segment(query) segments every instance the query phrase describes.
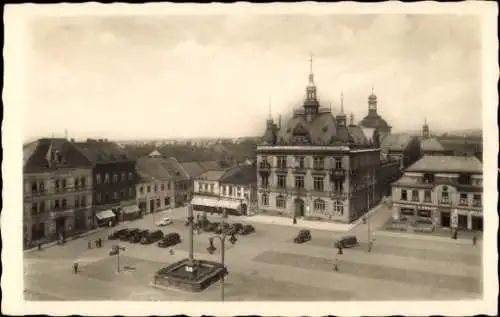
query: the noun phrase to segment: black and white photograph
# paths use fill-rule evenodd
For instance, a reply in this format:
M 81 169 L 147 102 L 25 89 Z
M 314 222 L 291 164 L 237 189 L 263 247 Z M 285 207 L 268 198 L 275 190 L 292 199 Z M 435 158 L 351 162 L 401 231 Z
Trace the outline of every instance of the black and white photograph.
M 206 4 L 126 4 L 7 5 L 5 12 L 3 153 L 2 264 L 3 309 L 7 314 L 142 315 L 368 315 L 453 315 L 496 314 L 498 292 L 497 255 L 497 89 L 498 72 L 497 5 L 483 1 L 406 3 L 389 1 L 384 3 Z

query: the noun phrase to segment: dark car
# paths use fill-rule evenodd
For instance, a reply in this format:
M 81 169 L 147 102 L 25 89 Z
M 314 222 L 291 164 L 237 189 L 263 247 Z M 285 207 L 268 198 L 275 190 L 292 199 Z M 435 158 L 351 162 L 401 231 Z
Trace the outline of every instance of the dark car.
M 207 232 L 213 232 L 217 229 L 218 225 L 219 224 L 213 223 L 207 223 L 203 228 L 204 231 Z
M 238 234 L 239 232 L 243 227 L 244 226 L 240 223 L 234 223 L 230 225 L 230 228 L 231 234 Z
M 255 228 L 251 225 L 247 224 L 249 225 L 244 225 L 239 231 L 238 233 L 241 235 L 247 235 L 253 232 L 255 232 Z
M 173 246 L 181 242 L 181 238 L 179 234 L 174 232 L 175 233 L 170 233 L 165 235 L 162 239 L 162 240 L 157 243 L 157 246 L 162 248 L 166 248 L 172 246 Z
M 115 255 L 119 253 L 119 249 L 118 246 L 112 246 L 111 251 L 110 249 L 109 255 L 111 256 Z
M 223 224 L 223 226 L 221 222 L 220 225 L 219 223 L 214 231 L 217 234 L 221 234 L 224 230 L 227 234 L 230 228 L 230 224 L 226 223 Z
M 336 241 L 335 242 L 335 247 L 338 248 L 347 248 L 359 246 L 359 243 L 356 237 L 357 236 L 350 235 L 348 236 L 344 236 L 340 239 Z
M 158 241 L 162 239 L 164 235 L 163 231 L 159 230 L 157 230 L 143 236 L 142 237 L 140 241 L 141 244 L 150 244 Z
M 109 240 L 113 240 L 120 239 L 118 238 L 122 235 L 121 234 L 127 231 L 127 229 L 120 229 L 122 230 L 117 230 L 110 234 L 108 237 Z
M 120 234 L 119 239 L 122 241 L 128 241 L 129 238 L 135 233 L 140 231 L 141 230 L 136 228 L 133 228 L 129 229 L 124 229 L 124 231 Z
M 294 243 L 301 244 L 299 243 L 304 243 L 311 240 L 311 238 L 312 238 L 309 230 L 300 230 L 298 234 L 294 239 Z
M 149 231 L 147 230 L 142 230 L 140 231 L 135 233 L 130 236 L 129 241 L 131 243 L 139 243 L 142 238 L 143 237 L 148 235 L 149 233 Z

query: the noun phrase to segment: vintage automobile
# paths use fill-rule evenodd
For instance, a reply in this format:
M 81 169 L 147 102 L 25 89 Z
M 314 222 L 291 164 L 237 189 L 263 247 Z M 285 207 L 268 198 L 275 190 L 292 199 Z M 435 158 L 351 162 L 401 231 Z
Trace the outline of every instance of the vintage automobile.
M 218 225 L 217 223 L 211 223 L 209 222 L 208 224 L 207 222 L 203 228 L 204 231 L 207 232 L 213 232 L 217 229 Z
M 311 234 L 309 230 L 300 230 L 298 234 L 294 239 L 293 242 L 299 244 L 304 243 L 310 241 L 312 237 L 311 238 Z
M 109 240 L 115 240 L 119 239 L 120 235 L 127 231 L 127 229 L 120 229 L 122 230 L 117 230 L 111 233 L 108 237 Z
M 157 231 L 154 231 L 145 235 L 143 235 L 140 241 L 141 244 L 150 244 L 158 241 L 162 239 L 164 235 L 163 231 L 159 230 L 155 230 Z
M 130 236 L 128 241 L 131 243 L 139 243 L 143 237 L 149 234 L 149 230 L 142 230 L 137 232 L 136 232 Z
M 156 223 L 157 226 L 166 226 L 172 224 L 173 224 L 173 220 L 167 217 L 165 217 L 157 222 Z
M 355 235 L 348 235 L 348 236 L 344 236 L 340 239 L 336 241 L 335 242 L 334 244 L 335 248 L 347 248 L 359 246 L 359 243 Z
M 233 235 L 240 233 L 239 232 L 243 227 L 244 226 L 240 223 L 234 223 L 230 225 L 230 234 L 234 234 Z
M 158 247 L 165 248 L 176 245 L 177 244 L 181 242 L 181 238 L 179 234 L 175 232 L 172 232 L 174 233 L 165 234 L 161 241 L 160 240 L 157 244 Z
M 220 234 L 224 232 L 227 234 L 231 234 L 229 232 L 230 228 L 230 224 L 228 223 L 223 223 L 225 224 L 219 223 L 214 231 L 216 234 Z
M 255 232 L 255 228 L 252 225 L 248 224 L 246 225 L 245 225 L 240 229 L 238 233 L 241 235 L 247 235 L 251 233 Z
M 137 232 L 138 232 L 141 230 L 137 228 L 130 228 L 128 229 L 124 229 L 124 230 L 119 236 L 119 240 L 124 241 L 128 241 L 131 236 Z

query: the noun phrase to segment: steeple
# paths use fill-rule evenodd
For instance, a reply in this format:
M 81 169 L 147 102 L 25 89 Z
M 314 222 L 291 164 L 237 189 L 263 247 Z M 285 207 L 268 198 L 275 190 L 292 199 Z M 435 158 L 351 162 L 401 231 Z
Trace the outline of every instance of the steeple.
M 430 132 L 429 125 L 428 125 L 426 117 L 424 119 L 424 124 L 422 128 L 422 136 L 427 139 L 428 138 L 430 137 Z
M 374 88 L 372 84 L 371 93 L 368 98 L 368 115 L 376 115 L 377 113 L 377 97 L 374 92 Z
M 271 103 L 271 99 L 269 96 L 268 105 L 268 119 L 266 121 L 266 127 L 268 128 L 272 128 L 274 124 L 273 117 L 272 119 Z
M 346 116 L 344 112 L 343 99 L 343 91 L 341 91 L 341 108 L 340 112 L 336 117 L 336 122 L 338 127 L 345 127 L 346 125 Z
M 306 116 L 306 121 L 311 121 L 313 117 L 317 114 L 319 107 L 319 101 L 317 97 L 317 90 L 316 86 L 314 82 L 313 65 L 313 55 L 311 54 L 309 59 L 310 65 L 309 76 L 309 80 L 308 84 L 306 88 L 306 97 L 304 103 L 304 108 Z

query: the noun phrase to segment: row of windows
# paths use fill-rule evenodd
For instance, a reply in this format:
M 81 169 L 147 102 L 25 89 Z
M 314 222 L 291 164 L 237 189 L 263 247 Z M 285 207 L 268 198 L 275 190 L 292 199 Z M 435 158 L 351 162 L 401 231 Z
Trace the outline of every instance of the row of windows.
M 158 186 L 157 184 L 152 185 L 154 186 L 149 185 L 145 186 L 146 188 L 147 193 L 150 193 L 152 190 L 153 188 L 153 192 L 158 192 L 158 187 L 160 190 L 161 191 L 170 190 L 171 188 L 170 182 L 169 184 L 168 182 L 166 187 L 165 184 L 161 183 L 159 187 Z M 143 194 L 145 189 L 143 186 L 140 186 L 139 189 L 140 194 Z
M 244 188 L 239 186 L 224 185 L 222 186 L 221 187 L 221 195 L 237 197 L 244 197 Z
M 324 200 L 320 199 L 315 199 L 313 203 L 313 207 L 315 212 L 325 213 L 326 209 L 326 204 Z M 286 197 L 280 195 L 276 197 L 276 201 L 275 203 L 277 208 L 283 209 L 287 209 L 287 201 Z M 343 215 L 344 211 L 343 201 L 335 201 L 333 205 L 333 209 L 335 214 L 339 215 Z M 269 206 L 269 196 L 267 193 L 263 193 L 261 197 L 261 204 L 264 206 Z
M 288 166 L 287 156 L 277 156 L 277 168 L 284 169 L 289 167 L 298 168 L 306 168 L 305 160 L 305 156 L 295 156 L 294 161 L 291 166 Z M 325 157 L 321 156 L 314 156 L 313 159 L 313 169 L 325 169 Z M 342 158 L 334 158 L 335 164 L 335 168 L 342 169 L 343 167 Z M 263 168 L 265 165 L 269 165 L 268 157 L 264 156 L 262 158 L 262 162 Z
M 215 193 L 215 185 L 212 183 L 199 183 L 199 192 L 211 193 Z
M 52 201 L 46 201 L 41 202 L 32 204 L 31 213 L 33 215 L 44 213 L 47 209 L 46 208 L 46 202 L 48 202 L 51 207 L 50 209 L 57 210 L 61 209 L 74 208 L 84 208 L 88 206 L 86 196 L 75 196 L 73 204 L 71 207 L 68 203 L 68 201 L 66 198 L 60 199 L 56 199 Z
M 129 197 L 127 198 L 132 198 L 134 194 L 134 190 L 131 186 L 128 190 L 128 197 L 127 195 L 127 191 L 123 190 L 119 192 L 116 191 L 112 193 L 112 199 L 115 200 L 119 199 L 119 198 L 123 199 Z M 105 202 L 110 200 L 110 193 L 105 192 L 103 196 L 100 192 L 96 192 L 96 202 L 99 203 L 103 201 Z
M 63 191 L 69 189 L 68 183 L 68 179 L 64 178 L 54 179 L 54 188 L 55 192 Z M 43 181 L 33 181 L 31 184 L 31 191 L 34 193 L 43 193 L 45 190 L 45 182 Z M 86 187 L 86 178 L 82 176 L 83 177 L 75 177 L 74 179 L 74 183 L 73 188 L 76 189 L 82 189 Z
M 401 189 L 401 195 L 400 200 L 404 201 L 408 201 L 411 195 L 411 201 L 419 202 L 420 200 L 419 190 L 411 190 Z M 439 202 L 445 204 L 450 204 L 450 195 L 447 188 L 445 186 L 441 192 L 441 196 Z M 465 206 L 469 206 L 468 194 L 464 193 L 460 193 L 459 200 L 459 205 Z M 474 194 L 473 197 L 472 205 L 479 208 L 482 204 L 481 199 L 481 194 Z M 424 190 L 424 197 L 423 201 L 428 203 L 432 202 L 431 190 Z
M 116 183 L 123 182 L 127 181 L 127 175 L 128 177 L 128 181 L 132 181 L 134 178 L 134 176 L 132 172 L 128 172 L 128 174 L 124 172 L 120 172 L 122 173 L 114 173 L 112 176 L 112 183 Z M 102 175 L 100 174 L 96 174 L 96 184 L 102 184 L 100 183 L 109 184 L 110 182 L 110 174 L 108 173 L 104 173 L 104 179 L 102 179 Z
M 314 191 L 320 192 L 324 192 L 324 188 L 325 176 L 313 176 L 313 187 Z M 287 188 L 287 175 L 277 174 L 277 187 L 283 189 Z M 305 188 L 305 183 L 304 176 L 300 175 L 295 176 L 294 188 L 301 189 Z M 344 182 L 341 180 L 334 180 L 333 183 L 333 190 L 336 192 L 344 192 Z M 267 178 L 262 178 L 262 187 L 268 187 L 269 183 Z

